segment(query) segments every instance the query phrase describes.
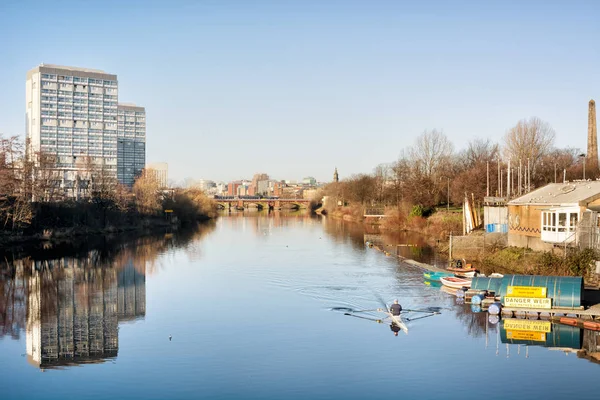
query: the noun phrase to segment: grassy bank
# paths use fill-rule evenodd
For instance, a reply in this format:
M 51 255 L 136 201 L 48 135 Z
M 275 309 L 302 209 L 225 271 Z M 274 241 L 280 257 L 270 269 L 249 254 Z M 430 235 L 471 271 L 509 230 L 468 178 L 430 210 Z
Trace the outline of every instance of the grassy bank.
M 599 258 L 597 252 L 591 249 L 568 248 L 566 253 L 538 252 L 522 248 L 508 247 L 490 253 L 484 256 L 481 261 L 482 265 L 487 268 L 503 268 L 513 273 L 539 275 L 580 276 L 589 276 L 595 267 L 595 260 Z
M 590 249 L 569 248 L 565 250 L 557 249 L 553 252 L 538 252 L 527 249 L 506 246 L 506 236 L 498 234 L 485 234 L 481 231 L 476 231 L 467 237 L 463 248 L 453 247 L 453 258 L 462 258 L 484 272 L 495 272 L 534 275 L 583 276 L 590 285 L 596 285 L 597 277 L 592 272 L 595 268 L 595 260 L 599 259 L 600 255 Z M 411 208 L 401 208 L 387 209 L 385 218 L 378 219 L 364 218 L 362 207 L 350 206 L 336 208 L 328 212 L 328 216 L 342 220 L 367 224 L 377 224 L 381 232 L 408 231 L 415 232 L 436 240 L 431 240 L 431 245 L 435 246 L 437 251 L 445 254 L 449 254 L 449 243 L 448 238 L 450 234 L 458 235 L 462 234 L 462 216 L 459 210 L 432 210 L 427 213 Z
M 371 225 L 378 225 L 382 231 L 394 232 L 399 231 L 410 231 L 433 237 L 436 239 L 445 239 L 452 233 L 456 234 L 462 231 L 462 219 L 461 214 L 453 211 L 439 210 L 424 210 L 419 208 L 404 206 L 397 208 L 386 208 L 384 218 L 364 218 L 364 207 L 353 205 L 355 206 L 337 207 L 328 211 L 327 215 L 333 218 L 353 222 L 365 223 Z

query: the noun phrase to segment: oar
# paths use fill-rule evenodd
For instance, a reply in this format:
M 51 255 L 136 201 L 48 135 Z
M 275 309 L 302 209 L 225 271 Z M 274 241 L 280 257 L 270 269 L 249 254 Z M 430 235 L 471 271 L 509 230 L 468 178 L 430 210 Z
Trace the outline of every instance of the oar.
M 439 314 L 439 312 L 438 311 L 426 310 L 422 310 L 408 309 L 404 309 L 401 311 L 413 312 L 430 313 L 435 313 Z
M 419 319 L 430 317 L 441 313 L 431 313 L 433 314 L 418 317 L 414 318 L 406 318 L 407 321 L 413 321 Z
M 389 312 L 389 308 L 385 301 L 384 301 L 380 295 L 375 292 L 373 292 L 374 297 L 376 298 L 383 307 L 383 310 L 379 310 L 378 308 L 378 311 L 382 311 Z
M 382 323 L 382 320 L 378 319 L 364 317 L 362 316 L 354 315 L 350 313 L 344 313 L 344 315 L 351 316 L 357 318 L 364 319 L 380 323 Z

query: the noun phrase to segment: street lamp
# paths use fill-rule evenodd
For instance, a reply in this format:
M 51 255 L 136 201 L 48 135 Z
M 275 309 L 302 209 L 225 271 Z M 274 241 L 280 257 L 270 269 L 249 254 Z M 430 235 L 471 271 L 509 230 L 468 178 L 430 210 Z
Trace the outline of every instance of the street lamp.
M 447 210 L 449 213 L 449 209 L 450 193 L 450 179 L 451 178 L 447 177 Z

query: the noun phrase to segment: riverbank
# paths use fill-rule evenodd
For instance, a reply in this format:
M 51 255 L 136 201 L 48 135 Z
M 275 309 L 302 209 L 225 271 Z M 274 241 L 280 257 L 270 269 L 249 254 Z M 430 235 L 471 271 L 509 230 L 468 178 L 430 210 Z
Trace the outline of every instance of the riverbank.
M 434 212 L 417 207 L 413 207 L 409 210 L 406 206 L 392 209 L 386 209 L 384 216 L 378 217 L 365 217 L 363 206 L 346 206 L 344 207 L 338 207 L 327 211 L 326 215 L 333 218 L 351 222 L 361 223 L 369 225 L 377 225 L 383 231 L 393 232 L 404 231 L 408 231 L 430 236 L 435 239 L 447 238 L 451 234 L 457 234 L 462 231 L 462 215 L 456 211 L 438 210 Z
M 147 254 L 160 252 L 166 240 L 175 245 L 188 242 L 213 231 L 216 225 L 213 220 L 202 223 L 180 227 L 170 225 L 132 228 L 128 227 L 117 230 L 89 231 L 68 235 L 62 233 L 48 238 L 34 238 L 10 243 L 0 246 L 0 257 L 6 260 L 27 259 L 50 259 L 54 257 L 76 257 L 91 251 L 98 251 L 105 256 L 112 254 L 117 250 L 127 248 L 132 246 L 145 249 Z
M 4 218 L 4 226 L 0 226 L 0 245 L 11 245 L 25 242 L 38 241 L 50 242 L 63 240 L 76 236 L 115 234 L 121 232 L 139 232 L 156 230 L 173 229 L 182 226 L 192 226 L 200 222 L 211 220 L 217 216 L 215 204 L 201 192 L 196 190 L 176 190 L 166 198 L 153 188 L 144 196 L 134 196 L 130 193 L 121 201 L 117 198 L 96 198 L 79 201 L 71 199 L 52 202 L 23 203 L 22 208 L 27 214 L 21 218 L 12 217 L 19 209 L 16 203 L 4 210 L 10 218 Z
M 430 246 L 435 248 L 436 252 L 443 255 L 448 259 L 463 259 L 480 270 L 489 273 L 493 272 L 515 274 L 538 275 L 583 276 L 588 287 L 600 287 L 600 277 L 592 271 L 595 267 L 595 261 L 600 256 L 590 249 L 576 249 L 558 250 L 554 252 L 538 252 L 523 248 L 507 247 L 506 234 L 495 233 L 489 234 L 482 231 L 476 231 L 467 236 L 455 236 L 450 250 L 449 236 L 459 234 L 462 230 L 461 214 L 454 211 L 438 210 L 426 217 L 421 215 L 423 210 L 417 209 L 407 215 L 407 210 L 399 209 L 386 211 L 385 217 L 375 218 L 364 217 L 361 207 L 338 207 L 327 214 L 333 218 L 369 226 L 376 226 L 381 233 L 400 232 L 413 232 L 424 236 Z
M 112 235 L 124 233 L 145 233 L 168 229 L 177 229 L 177 226 L 170 223 L 164 220 L 145 220 L 136 224 L 126 225 L 108 225 L 102 228 L 97 228 L 86 226 L 81 226 L 54 228 L 46 228 L 41 231 L 32 233 L 10 233 L 4 232 L 0 233 L 0 246 L 11 246 L 35 242 L 57 243 L 87 236 L 97 236 Z

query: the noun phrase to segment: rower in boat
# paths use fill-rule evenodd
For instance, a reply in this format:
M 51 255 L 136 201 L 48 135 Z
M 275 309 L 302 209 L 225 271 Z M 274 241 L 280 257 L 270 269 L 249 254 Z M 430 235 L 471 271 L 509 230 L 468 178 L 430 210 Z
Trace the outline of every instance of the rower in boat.
M 402 307 L 399 303 L 398 299 L 395 299 L 393 304 L 390 307 L 389 313 L 390 312 L 393 316 L 399 316 L 401 315 Z
M 395 336 L 398 336 L 398 332 L 400 331 L 401 327 L 397 322 L 399 322 L 402 320 L 400 318 L 402 310 L 402 306 L 399 303 L 398 299 L 395 299 L 392 305 L 390 306 L 389 311 L 392 321 L 390 325 L 390 329 L 393 331 Z

